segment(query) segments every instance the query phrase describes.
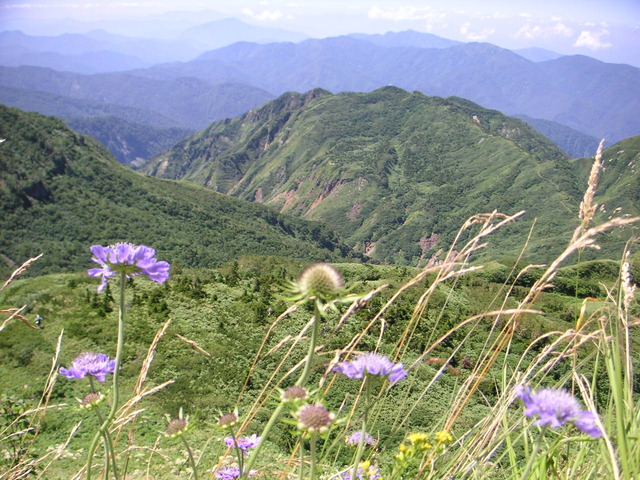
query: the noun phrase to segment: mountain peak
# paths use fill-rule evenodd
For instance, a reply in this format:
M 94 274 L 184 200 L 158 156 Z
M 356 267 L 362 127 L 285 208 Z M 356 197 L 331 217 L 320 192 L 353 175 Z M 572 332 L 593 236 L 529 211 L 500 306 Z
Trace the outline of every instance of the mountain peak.
M 264 203 L 287 213 L 321 221 L 340 233 L 352 247 L 382 262 L 421 265 L 454 238 L 459 227 L 470 215 L 496 209 L 508 215 L 524 209 L 532 219 L 556 208 L 558 203 L 577 206 L 580 193 L 562 152 L 522 122 L 464 99 L 432 97 L 387 85 L 368 93 L 330 93 L 319 89 L 305 94 L 287 93 L 245 116 L 213 124 L 152 161 L 145 171 L 162 177 L 187 180 L 246 200 Z M 509 236 L 497 241 L 502 254 L 515 253 L 516 237 L 524 241 L 529 225 L 514 226 Z M 552 238 L 547 237 L 531 244 L 537 258 L 557 253 Z M 539 225 L 562 221 L 570 229 L 573 224 L 573 210 L 557 211 L 554 218 L 539 218 Z M 422 237 L 438 239 L 436 243 L 421 241 Z M 554 182 L 543 182 L 540 178 L 555 178 Z

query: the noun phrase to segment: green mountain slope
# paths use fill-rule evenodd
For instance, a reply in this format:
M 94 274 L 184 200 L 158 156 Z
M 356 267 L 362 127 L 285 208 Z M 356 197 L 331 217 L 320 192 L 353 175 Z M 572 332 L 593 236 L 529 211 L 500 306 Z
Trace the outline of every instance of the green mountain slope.
M 595 198 L 595 202 L 602 206 L 601 215 L 603 219 L 615 214 L 619 216 L 625 214 L 633 217 L 640 216 L 640 136 L 635 136 L 616 143 L 603 151 L 603 171 L 600 177 Z M 573 160 L 572 163 L 585 183 L 588 178 L 592 162 L 587 158 Z
M 348 248 L 338 242 L 336 235 L 318 224 L 284 216 L 261 205 L 244 202 L 188 184 L 161 180 L 141 175 L 116 162 L 104 148 L 89 138 L 72 132 L 59 120 L 0 106 L 0 138 L 5 139 L 0 145 L 0 252 L 4 261 L 0 263 L 0 273 L 7 274 L 17 263 L 44 251 L 44 256 L 33 268 L 34 273 L 85 269 L 89 263 L 89 245 L 96 243 L 106 244 L 122 241 L 152 245 L 166 259 L 180 265 L 212 266 L 231 260 L 244 253 L 290 256 L 310 260 L 331 259 L 338 260 L 349 254 Z
M 106 116 L 102 117 L 68 119 L 66 123 L 69 127 L 78 132 L 90 136 L 103 144 L 119 162 L 127 165 L 142 162 L 169 148 L 182 139 L 193 133 L 193 130 L 178 128 L 155 128 L 150 126 L 133 123 L 114 116 Z
M 593 156 L 597 150 L 599 140 L 593 137 L 556 122 L 545 120 L 532 118 L 525 115 L 515 115 L 515 117 L 524 121 L 532 128 L 549 139 L 571 157 L 576 158 Z
M 557 252 L 567 233 L 573 230 L 582 189 L 564 153 L 521 121 L 458 98 L 444 99 L 388 87 L 369 93 L 332 94 L 318 89 L 304 95 L 288 93 L 256 110 L 229 121 L 219 122 L 184 140 L 146 166 L 147 172 L 160 177 L 188 180 L 231 195 L 277 207 L 281 211 L 325 222 L 357 249 L 380 261 L 421 265 L 441 248 L 448 248 L 460 226 L 473 214 L 496 210 L 510 215 L 526 209 L 527 217 L 497 237 L 494 243 L 497 253 L 515 255 L 525 241 L 531 222 L 537 217 L 536 233 L 527 253 L 538 260 L 546 260 Z

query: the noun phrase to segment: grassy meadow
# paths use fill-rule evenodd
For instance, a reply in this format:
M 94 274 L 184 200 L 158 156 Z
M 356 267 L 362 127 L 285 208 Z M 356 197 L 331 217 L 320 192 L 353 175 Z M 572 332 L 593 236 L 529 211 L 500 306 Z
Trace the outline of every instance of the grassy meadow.
M 640 260 L 631 242 L 617 260 L 580 261 L 583 251 L 594 248 L 600 235 L 638 221 L 624 216 L 595 224 L 593 198 L 599 165 L 598 157 L 577 218 L 579 225 L 559 256 L 547 265 L 528 265 L 516 256 L 477 264 L 471 259 L 490 242 L 494 232 L 520 219 L 495 213 L 470 217 L 442 261 L 419 269 L 404 266 L 333 263 L 346 288 L 309 287 L 300 275 L 308 264 L 291 258 L 243 256 L 216 269 L 172 268 L 167 282 L 111 277 L 104 292 L 97 293 L 99 281 L 83 272 L 28 277 L 29 265 L 9 279 L 0 292 L 0 375 L 2 379 L 0 430 L 0 479 L 78 479 L 82 478 L 149 479 L 179 478 L 342 479 L 636 479 L 640 474 L 640 398 L 638 314 L 634 280 L 639 278 Z M 518 396 L 518 387 L 565 389 L 584 411 L 592 412 L 599 435 L 586 434 L 572 414 L 556 425 L 535 425 Z M 60 375 L 83 352 L 98 352 L 120 360 L 119 367 L 102 382 Z M 361 380 L 336 371 L 337 366 L 376 351 L 407 374 L 394 383 L 387 374 L 367 373 Z M 283 394 L 291 385 L 305 390 L 305 399 L 289 402 Z M 345 440 L 362 429 L 373 439 L 349 445 Z M 262 439 L 243 452 L 238 442 L 256 433 Z M 105 397 L 79 408 L 91 389 Z M 317 408 L 312 420 L 302 415 L 306 407 Z M 87 244 L 87 268 L 94 266 Z M 167 432 L 170 419 L 178 428 Z

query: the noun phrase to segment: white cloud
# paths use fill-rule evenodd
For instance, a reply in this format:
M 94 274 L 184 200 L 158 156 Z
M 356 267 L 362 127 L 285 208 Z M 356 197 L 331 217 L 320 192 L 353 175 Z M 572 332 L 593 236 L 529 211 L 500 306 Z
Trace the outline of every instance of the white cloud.
M 443 21 L 446 17 L 446 13 L 429 7 L 416 7 L 404 6 L 395 8 L 383 9 L 374 5 L 368 12 L 368 17 L 372 19 L 380 19 L 396 21 L 416 20 Z
M 248 8 L 242 9 L 242 13 L 256 20 L 263 21 L 274 21 L 279 20 L 285 18 L 284 14 L 279 10 L 272 11 L 268 10 L 264 10 L 260 12 L 255 12 Z M 285 17 L 287 18 L 291 18 L 290 16 Z
M 558 22 L 551 27 L 554 34 L 563 36 L 568 37 L 572 35 L 573 35 L 573 31 L 571 28 L 560 22 Z
M 483 29 L 480 31 L 471 31 L 471 26 L 470 22 L 465 22 L 460 28 L 459 32 L 467 39 L 471 41 L 481 41 L 485 40 L 489 37 L 495 33 L 495 29 Z
M 602 37 L 607 35 L 610 33 L 606 30 L 602 30 L 597 32 L 593 32 L 585 30 L 583 30 L 576 41 L 572 46 L 579 47 L 584 47 L 588 48 L 592 50 L 598 50 L 610 48 L 613 44 L 602 39 Z
M 514 36 L 516 38 L 521 38 L 531 40 L 538 38 L 545 38 L 561 36 L 569 37 L 574 34 L 572 29 L 563 23 L 558 22 L 551 25 L 535 24 L 528 22 L 518 30 Z

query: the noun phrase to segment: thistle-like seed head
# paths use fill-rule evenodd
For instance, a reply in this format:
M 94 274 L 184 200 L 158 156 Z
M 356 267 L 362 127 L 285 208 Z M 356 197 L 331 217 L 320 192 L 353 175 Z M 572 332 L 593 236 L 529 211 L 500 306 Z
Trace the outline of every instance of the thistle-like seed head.
M 305 388 L 295 385 L 294 385 L 287 388 L 282 394 L 282 400 L 285 402 L 294 402 L 304 400 L 309 396 L 308 392 Z
M 333 267 L 325 263 L 318 263 L 309 266 L 302 272 L 297 282 L 300 292 L 309 297 L 315 297 L 321 300 L 329 300 L 334 298 L 343 287 L 343 280 L 341 274 Z
M 306 405 L 300 408 L 297 413 L 297 425 L 298 429 L 313 433 L 317 432 L 321 434 L 327 433 L 331 424 L 335 418 L 335 415 L 319 404 L 315 405 Z

